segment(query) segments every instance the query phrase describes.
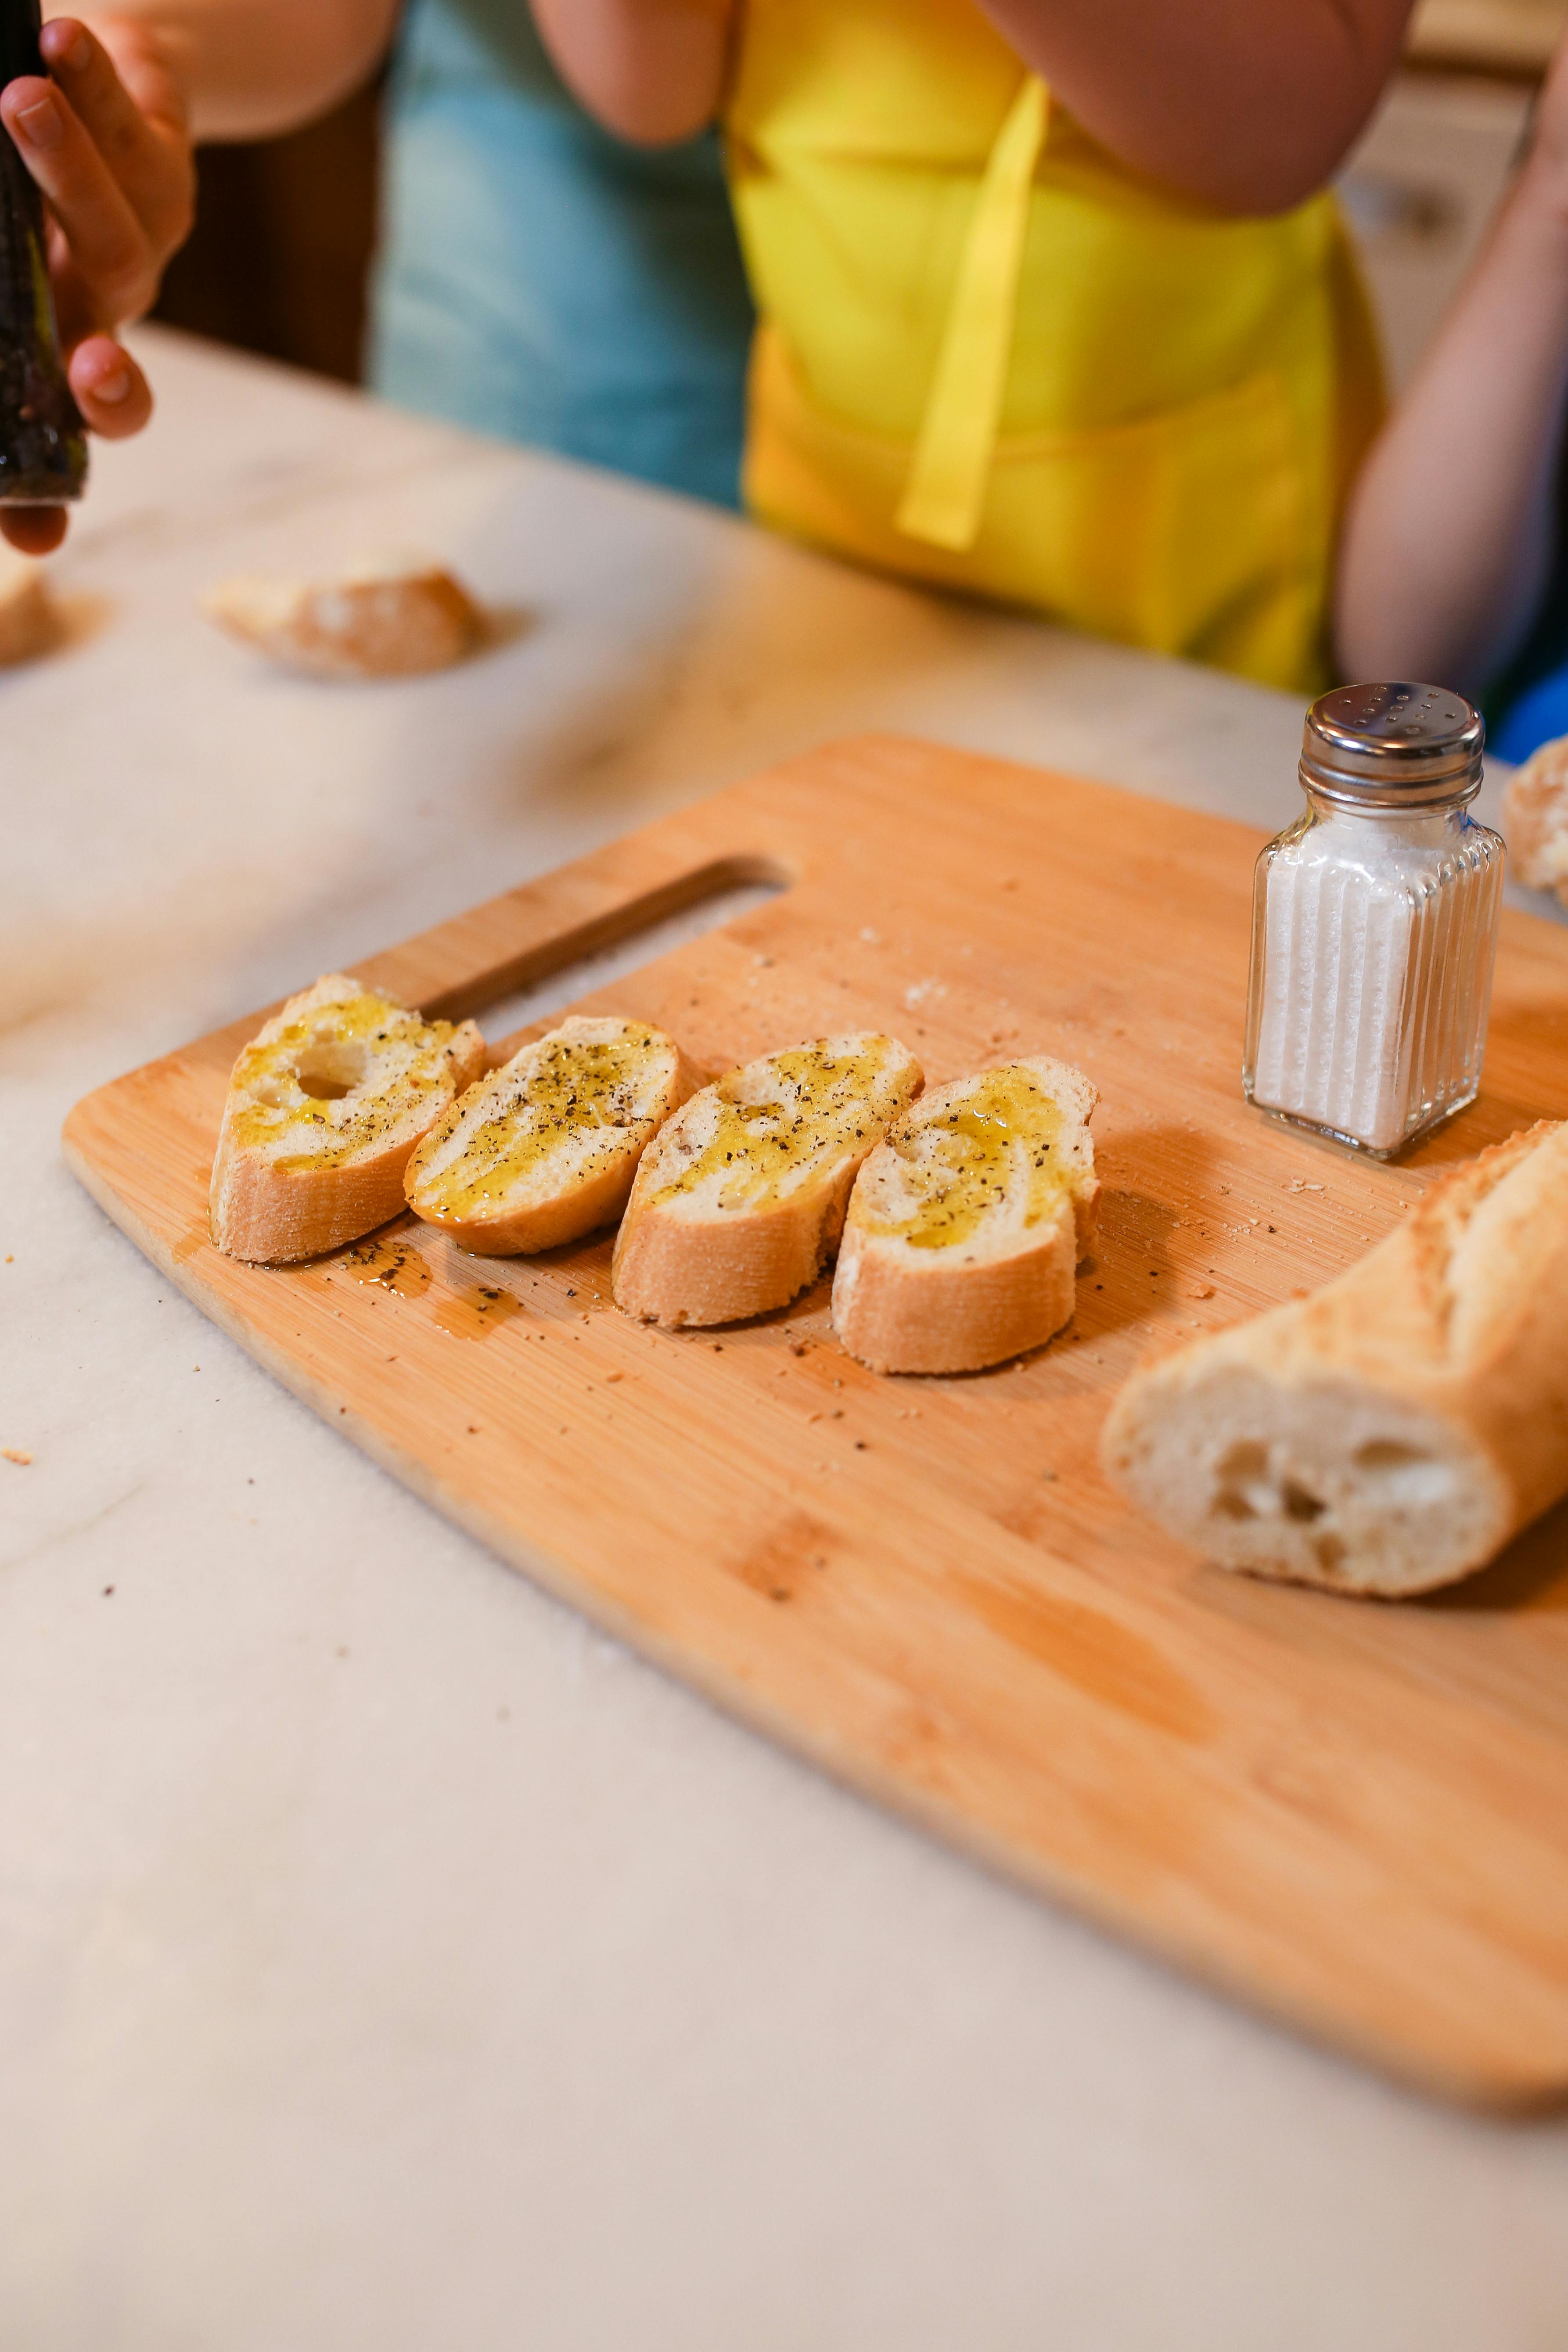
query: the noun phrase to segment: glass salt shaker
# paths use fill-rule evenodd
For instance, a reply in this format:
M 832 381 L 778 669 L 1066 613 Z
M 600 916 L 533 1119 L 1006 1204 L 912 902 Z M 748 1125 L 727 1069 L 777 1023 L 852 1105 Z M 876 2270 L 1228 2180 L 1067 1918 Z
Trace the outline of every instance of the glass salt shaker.
M 1474 1100 L 1479 1082 L 1501 900 L 1503 842 L 1467 814 L 1482 779 L 1483 720 L 1458 694 L 1421 684 L 1392 683 L 1343 688 L 1319 699 L 1307 715 L 1300 775 L 1308 807 L 1258 860 L 1244 1084 L 1247 1098 L 1268 1113 L 1386 1160 Z

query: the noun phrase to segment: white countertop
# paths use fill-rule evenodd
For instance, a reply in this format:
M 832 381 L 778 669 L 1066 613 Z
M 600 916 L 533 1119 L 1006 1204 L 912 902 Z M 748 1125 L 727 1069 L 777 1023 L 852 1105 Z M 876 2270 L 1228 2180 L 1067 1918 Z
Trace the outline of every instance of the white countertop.
M 149 331 L 161 417 L 141 444 L 106 452 L 57 576 L 78 634 L 66 653 L 0 681 L 0 1444 L 33 1452 L 0 1478 L 0 2344 L 26 2352 L 1536 2352 L 1568 2343 L 1568 2123 L 1502 2126 L 1429 2105 L 1270 2028 L 924 1841 L 742 1730 L 533 1591 L 335 1439 L 164 1285 L 63 1172 L 55 1137 L 72 1100 L 118 1071 L 795 749 L 876 725 L 1068 766 L 1276 826 L 1293 813 L 1300 708 L 1281 697 L 919 595 L 834 566 L 699 507 L 416 423 L 336 391 Z M 408 685 L 326 688 L 274 675 L 196 617 L 197 593 L 237 568 L 305 569 L 391 544 L 433 551 L 520 619 L 510 643 L 467 669 Z

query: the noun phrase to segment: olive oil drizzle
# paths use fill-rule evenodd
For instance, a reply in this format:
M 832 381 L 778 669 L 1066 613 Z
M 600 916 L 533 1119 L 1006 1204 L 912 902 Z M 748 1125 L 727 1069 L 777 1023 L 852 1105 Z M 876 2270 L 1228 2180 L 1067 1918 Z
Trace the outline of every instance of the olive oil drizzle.
M 456 1032 L 448 1021 L 429 1022 L 379 995 L 367 993 L 316 1009 L 284 1026 L 273 1039 L 254 1041 L 237 1061 L 232 1085 L 235 1094 L 248 1097 L 234 1116 L 234 1133 L 240 1146 L 264 1148 L 286 1139 L 298 1147 L 274 1155 L 271 1165 L 287 1173 L 310 1172 L 338 1166 L 402 1123 L 411 1108 L 450 1083 L 447 1049 Z M 370 1086 L 362 1075 L 327 1095 L 312 1094 L 301 1081 L 313 1060 L 343 1065 L 345 1055 L 367 1064 L 390 1045 L 402 1046 L 407 1059 Z
M 495 1110 L 473 1129 L 459 1153 L 437 1173 L 421 1175 L 416 1189 L 421 1213 L 435 1220 L 467 1220 L 501 1203 L 510 1189 L 569 1141 L 593 1139 L 577 1165 L 578 1172 L 618 1151 L 629 1135 L 652 1124 L 639 1104 L 638 1080 L 647 1075 L 650 1054 L 661 1041 L 652 1030 L 629 1028 L 616 1040 L 555 1039 L 514 1079 L 515 1091 L 505 1090 L 494 1077 L 480 1084 L 497 1097 Z M 426 1146 L 427 1166 L 474 1105 L 471 1094 L 457 1105 Z
M 818 1044 L 788 1049 L 721 1079 L 706 1097 L 716 1105 L 716 1118 L 710 1139 L 651 1197 L 658 1205 L 703 1188 L 717 1173 L 725 1176 L 718 1204 L 725 1211 L 755 1207 L 793 1178 L 853 1153 L 868 1151 L 879 1139 L 887 1120 L 898 1106 L 889 1070 L 892 1040 L 874 1039 L 862 1053 L 838 1053 Z
M 1038 1225 L 1077 1185 L 1077 1172 L 1057 1154 L 1064 1120 L 1059 1107 L 1027 1070 L 1013 1066 L 987 1073 L 960 1102 L 928 1120 L 916 1116 L 887 1139 L 906 1171 L 904 1192 L 917 1195 L 913 1211 L 901 1217 L 881 1217 L 858 1202 L 852 1211 L 854 1222 L 874 1236 L 904 1239 L 912 1248 L 941 1249 L 969 1240 L 1027 1168 L 1025 1227 Z

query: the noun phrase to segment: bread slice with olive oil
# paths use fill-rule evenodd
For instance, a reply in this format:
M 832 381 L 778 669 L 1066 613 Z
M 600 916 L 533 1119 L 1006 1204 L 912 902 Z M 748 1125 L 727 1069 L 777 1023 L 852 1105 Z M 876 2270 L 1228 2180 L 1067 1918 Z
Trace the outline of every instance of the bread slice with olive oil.
M 643 1156 L 614 1255 L 614 1291 L 617 1305 L 633 1317 L 671 1327 L 717 1325 L 784 1306 L 816 1277 L 837 1246 L 851 1188 L 862 1161 L 924 1083 L 919 1064 L 900 1042 L 879 1033 L 856 1033 L 813 1041 L 753 1060 L 700 1090 L 666 1124 Z
M 647 1025 L 613 1017 L 571 1017 L 469 1089 L 418 1145 L 405 1170 L 405 1194 L 417 1216 L 444 1229 L 461 1247 L 495 1255 L 531 1253 L 560 1245 L 617 1220 L 626 1205 L 642 1152 L 665 1120 L 690 1096 L 699 1078 L 672 1038 Z
M 833 1290 L 833 1324 L 847 1350 L 881 1373 L 953 1373 L 984 1369 L 1041 1344 L 1071 1319 L 1077 1267 L 1092 1243 L 1099 1187 L 1088 1125 L 1098 1093 L 1081 1071 L 1047 1057 L 1029 1057 L 980 1073 L 930 1092 L 905 1112 L 862 1167 L 851 1198 Z
M 295 1262 L 331 1250 L 384 1223 L 404 1210 L 403 1174 L 414 1148 L 484 1067 L 485 1044 L 473 1023 L 430 1022 L 350 976 L 332 973 L 288 1002 L 239 1055 L 231 1076 L 211 1179 L 210 1223 L 215 1246 L 237 1258 L 268 1264 Z

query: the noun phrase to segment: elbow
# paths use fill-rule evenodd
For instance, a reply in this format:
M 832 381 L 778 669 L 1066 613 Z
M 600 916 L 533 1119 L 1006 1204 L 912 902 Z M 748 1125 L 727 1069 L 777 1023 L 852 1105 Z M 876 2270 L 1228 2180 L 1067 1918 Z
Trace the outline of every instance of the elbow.
M 1325 188 L 1342 165 L 1372 110 L 1377 91 L 1369 89 L 1363 103 L 1352 104 L 1350 94 L 1342 93 L 1328 120 L 1313 121 L 1309 107 L 1289 111 L 1259 106 L 1248 135 L 1233 124 L 1229 136 L 1219 135 L 1214 124 L 1199 126 L 1178 121 L 1160 126 L 1163 153 L 1143 159 L 1153 175 L 1221 214 L 1237 217 L 1266 217 L 1289 213 Z
M 648 150 L 670 148 L 689 142 L 709 128 L 716 110 L 713 105 L 694 101 L 662 100 L 643 91 L 631 90 L 600 94 L 588 108 L 604 129 L 628 144 Z
M 1184 192 L 1225 215 L 1238 218 L 1265 218 L 1289 213 L 1325 188 L 1341 163 L 1349 142 L 1335 142 L 1333 147 L 1303 154 L 1274 150 L 1236 159 L 1223 159 L 1212 154 L 1192 159 L 1187 169 L 1173 174 Z

